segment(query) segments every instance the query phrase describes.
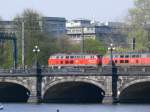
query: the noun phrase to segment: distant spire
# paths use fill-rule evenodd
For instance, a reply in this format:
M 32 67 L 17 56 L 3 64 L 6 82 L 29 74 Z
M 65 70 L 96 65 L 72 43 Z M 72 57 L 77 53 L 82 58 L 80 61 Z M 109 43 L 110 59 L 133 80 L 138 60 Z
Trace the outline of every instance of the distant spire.
M 93 15 L 91 22 L 91 24 L 95 24 L 96 23 L 95 18 Z

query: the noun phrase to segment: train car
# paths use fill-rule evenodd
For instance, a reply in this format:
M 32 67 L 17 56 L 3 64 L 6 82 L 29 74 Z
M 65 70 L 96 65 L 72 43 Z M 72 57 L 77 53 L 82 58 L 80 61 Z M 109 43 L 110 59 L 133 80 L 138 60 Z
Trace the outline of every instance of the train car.
M 102 61 L 101 63 L 102 57 L 100 55 L 92 54 L 53 54 L 55 55 L 51 55 L 48 60 L 48 66 L 52 68 L 57 68 L 72 67 L 76 67 L 74 68 L 81 67 L 99 67 L 97 66 L 101 65 Z
M 117 53 L 118 52 L 112 54 L 113 56 L 113 62 L 117 65 L 121 66 L 125 65 L 130 66 L 137 65 L 135 66 L 140 65 L 146 65 L 144 66 L 150 65 L 150 53 L 148 52 L 123 52 Z M 102 60 L 102 64 L 104 65 L 108 65 L 110 61 L 110 56 L 104 56 Z

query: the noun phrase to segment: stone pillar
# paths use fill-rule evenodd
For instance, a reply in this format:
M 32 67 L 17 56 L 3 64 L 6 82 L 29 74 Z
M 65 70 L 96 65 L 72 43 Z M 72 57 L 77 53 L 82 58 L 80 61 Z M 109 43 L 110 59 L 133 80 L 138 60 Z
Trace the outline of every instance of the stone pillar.
M 37 85 L 36 87 L 37 83 L 37 77 L 32 78 L 34 77 L 32 77 L 30 80 L 30 95 L 28 101 L 30 103 L 37 103 L 38 102 L 37 91 Z
M 111 89 L 112 85 L 112 77 L 110 76 L 106 76 L 105 85 L 106 89 L 105 90 L 105 96 L 102 103 L 106 104 L 105 103 L 107 104 L 110 103 L 114 102 L 112 100 L 112 87 Z
M 33 92 L 32 90 L 29 98 L 28 101 L 30 103 L 38 103 L 38 99 L 37 95 L 36 90 L 33 90 Z

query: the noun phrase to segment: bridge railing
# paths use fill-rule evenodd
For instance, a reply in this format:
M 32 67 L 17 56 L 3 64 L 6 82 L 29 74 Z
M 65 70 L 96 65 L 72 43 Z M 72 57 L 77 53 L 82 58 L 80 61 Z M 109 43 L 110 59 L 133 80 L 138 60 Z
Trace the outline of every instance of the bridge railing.
M 116 70 L 115 73 L 120 76 L 138 75 L 145 75 L 150 76 L 150 66 L 118 66 L 113 68 L 110 66 L 102 66 L 104 67 L 94 68 L 96 69 L 86 68 L 87 69 L 83 68 L 75 68 L 59 69 L 52 69 L 47 67 L 43 68 L 41 68 L 41 75 L 57 75 L 55 76 L 64 75 L 100 75 L 111 76 L 114 68 Z M 27 75 L 25 76 L 37 75 L 37 69 L 35 68 L 29 68 L 27 69 L 0 69 L 0 76 L 5 75 Z

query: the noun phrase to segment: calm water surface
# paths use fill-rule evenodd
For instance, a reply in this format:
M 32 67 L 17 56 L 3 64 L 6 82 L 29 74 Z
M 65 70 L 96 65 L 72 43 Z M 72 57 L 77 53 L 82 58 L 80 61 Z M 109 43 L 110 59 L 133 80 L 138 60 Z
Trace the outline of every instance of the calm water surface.
M 2 104 L 4 105 L 4 109 L 2 110 L 0 110 L 0 112 L 56 112 L 57 109 L 59 109 L 59 112 L 150 112 L 150 104 L 145 105 L 141 104 L 136 105 L 130 104 L 123 105 L 121 104 L 114 105 L 108 104 Z

